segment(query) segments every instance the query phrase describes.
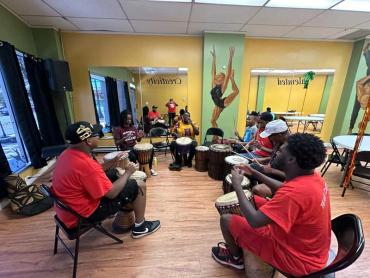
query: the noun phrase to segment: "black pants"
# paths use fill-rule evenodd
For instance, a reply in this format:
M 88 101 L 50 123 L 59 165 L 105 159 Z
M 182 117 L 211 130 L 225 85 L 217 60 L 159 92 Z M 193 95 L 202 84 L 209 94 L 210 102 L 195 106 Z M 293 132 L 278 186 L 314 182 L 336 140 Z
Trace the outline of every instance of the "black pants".
M 169 126 L 171 127 L 174 121 L 175 116 L 176 118 L 176 113 L 172 112 L 174 113 L 170 113 L 169 111 L 168 115 L 169 121 Z
M 196 141 L 192 141 L 190 148 L 189 155 L 179 153 L 177 149 L 177 145 L 175 141 L 172 141 L 170 145 L 170 148 L 171 152 L 175 158 L 175 162 L 179 164 L 181 164 L 183 158 L 184 162 L 191 162 L 195 154 L 195 149 L 197 145 L 197 143 Z
M 129 152 L 129 160 L 132 162 L 136 163 L 138 162 L 136 153 L 132 148 Z M 154 150 L 153 148 L 149 162 L 149 168 L 152 169 L 152 165 L 154 156 Z
M 129 179 L 125 186 L 116 198 L 112 199 L 106 198 L 104 197 L 102 198 L 98 207 L 88 218 L 91 221 L 96 222 L 100 222 L 121 210 L 128 204 L 133 202 L 137 197 L 139 193 L 139 188 L 136 180 Z M 140 190 L 141 194 L 144 193 Z

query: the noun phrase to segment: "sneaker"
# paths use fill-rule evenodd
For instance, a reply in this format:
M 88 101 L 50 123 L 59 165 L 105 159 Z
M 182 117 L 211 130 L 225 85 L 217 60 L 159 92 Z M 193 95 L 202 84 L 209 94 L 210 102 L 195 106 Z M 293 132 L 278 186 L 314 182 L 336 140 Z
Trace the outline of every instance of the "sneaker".
M 235 260 L 226 245 L 226 243 L 220 242 L 217 247 L 212 247 L 212 256 L 219 264 L 230 266 L 239 270 L 243 270 L 244 268 L 244 261 L 242 256 L 236 259 Z
M 132 230 L 132 237 L 135 238 L 139 238 L 153 233 L 159 229 L 160 227 L 160 221 L 158 220 L 154 221 L 146 221 L 141 225 L 138 227 L 134 227 Z
M 153 176 L 157 176 L 159 174 L 153 169 L 149 170 L 151 171 L 151 175 Z
M 186 164 L 187 167 L 192 168 L 192 161 L 187 161 Z

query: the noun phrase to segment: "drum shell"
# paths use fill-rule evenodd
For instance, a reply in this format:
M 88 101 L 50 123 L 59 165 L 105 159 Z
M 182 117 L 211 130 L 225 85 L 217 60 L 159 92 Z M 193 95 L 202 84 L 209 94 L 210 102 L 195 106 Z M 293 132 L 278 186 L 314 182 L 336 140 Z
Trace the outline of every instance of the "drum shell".
M 235 200 L 234 198 L 231 202 L 229 201 L 228 203 L 224 202 L 220 203 L 219 198 L 216 200 L 215 205 L 216 208 L 220 214 L 220 215 L 227 214 L 233 214 L 242 215 L 238 201 L 235 193 L 232 194 L 235 194 Z M 245 193 L 249 195 L 247 195 L 249 200 L 251 201 L 253 206 L 256 207 L 255 204 L 253 194 L 248 190 L 249 191 L 244 190 Z
M 136 154 L 138 162 L 142 165 L 149 164 L 153 149 L 153 146 L 152 148 L 143 150 L 135 149 L 134 147 L 134 150 Z
M 226 176 L 223 181 L 223 187 L 222 187 L 224 194 L 226 194 L 234 191 L 234 189 L 232 185 L 231 181 L 229 181 L 227 180 L 227 176 Z M 242 185 L 243 190 L 249 190 L 251 189 L 250 184 L 250 180 L 248 185 L 244 185 L 244 186 Z
M 231 152 L 231 147 L 230 149 L 220 150 L 214 150 L 210 147 L 209 154 L 208 173 L 209 177 L 210 177 L 216 180 L 223 180 L 224 176 L 225 158 L 225 157 L 229 156 Z
M 189 144 L 184 145 L 182 144 L 178 144 L 176 141 L 176 150 L 177 152 L 182 154 L 186 154 L 190 152 L 190 148 L 192 143 L 191 141 Z
M 120 227 L 121 230 L 125 232 L 125 231 L 128 232 L 131 230 L 134 225 L 135 221 L 135 214 L 133 210 L 134 209 L 124 208 L 123 210 L 118 213 L 113 223 Z
M 196 149 L 195 158 L 195 169 L 200 172 L 203 172 L 208 171 L 208 162 L 209 150 L 203 150 L 205 151 L 197 150 Z

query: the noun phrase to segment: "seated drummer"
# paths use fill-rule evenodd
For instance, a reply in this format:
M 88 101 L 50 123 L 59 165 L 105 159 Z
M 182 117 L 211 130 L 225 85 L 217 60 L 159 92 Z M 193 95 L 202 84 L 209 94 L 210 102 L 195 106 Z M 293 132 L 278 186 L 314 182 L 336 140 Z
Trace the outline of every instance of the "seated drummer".
M 105 174 L 102 165 L 105 168 L 112 166 L 107 164 L 117 163 L 120 156 L 113 160 L 101 165 L 91 157 L 91 151 L 98 146 L 98 130 L 97 126 L 92 126 L 90 123 L 81 121 L 73 124 L 68 127 L 66 131 L 65 137 L 70 146 L 58 157 L 54 172 L 51 190 L 61 201 L 79 214 L 94 222 L 99 222 L 115 214 L 127 205 L 132 205 L 135 215 L 135 223 L 132 233 L 132 238 L 139 238 L 152 233 L 159 229 L 160 225 L 160 221 L 146 221 L 144 217 L 146 200 L 146 187 L 145 182 L 128 179 L 136 171 L 134 163 L 129 163 L 123 176 L 112 183 Z M 72 228 L 77 225 L 77 218 L 73 215 L 55 206 L 56 213 L 60 219 L 67 227 Z M 113 231 L 119 233 L 121 227 L 114 227 Z M 117 217 L 120 216 L 118 212 Z
M 265 263 L 295 277 L 303 276 L 322 269 L 326 267 L 331 239 L 331 226 L 330 205 L 328 188 L 325 182 L 314 169 L 324 162 L 326 154 L 326 150 L 322 141 L 317 137 L 311 134 L 303 134 L 297 133 L 289 137 L 287 142 L 281 148 L 277 155 L 276 159 L 287 178 L 284 183 L 272 179 L 246 165 L 236 167 L 232 172 L 232 184 L 237 195 L 241 211 L 243 216 L 227 214 L 221 216 L 221 229 L 226 242 L 212 248 L 212 256 L 219 263 L 239 269 L 244 269 L 242 247 L 249 256 L 257 256 Z M 270 201 L 255 196 L 256 209 L 246 197 L 240 185 L 244 174 L 252 175 L 257 177 L 270 187 L 272 191 L 276 193 Z M 268 265 L 261 263 L 256 268 L 260 270 Z M 247 273 L 252 277 L 259 277 L 252 273 Z
M 247 144 L 248 143 L 255 139 L 258 130 L 257 123 L 258 117 L 258 113 L 254 111 L 252 111 L 247 117 L 246 122 L 246 126 L 245 130 L 244 135 L 245 136 L 241 137 L 238 131 L 235 131 L 235 136 L 237 136 L 239 141 L 234 147 L 234 151 L 239 152 L 245 152 L 245 151 L 242 145 L 246 146 Z
M 137 158 L 134 147 L 138 141 L 139 143 L 144 136 L 143 131 L 137 129 L 133 124 L 132 118 L 132 114 L 128 113 L 126 109 L 120 113 L 120 127 L 115 128 L 113 136 L 114 136 L 115 143 L 118 148 L 123 151 L 129 151 L 129 160 L 137 164 Z M 151 176 L 158 176 L 157 172 L 152 169 L 152 166 L 154 154 L 154 149 L 153 149 L 149 163 L 149 167 L 151 170 Z
M 272 121 L 272 117 L 271 113 L 266 112 L 262 112 L 264 113 L 261 113 L 257 120 L 258 126 L 258 131 L 257 131 L 255 140 L 250 141 L 245 148 L 250 148 L 248 147 L 252 146 L 256 148 L 253 152 L 249 153 L 247 152 L 242 154 L 244 156 L 251 159 L 255 158 L 270 157 L 272 152 L 273 147 L 272 142 L 269 138 L 263 138 L 259 135 L 264 131 L 266 124 Z
M 175 158 L 175 162 L 170 165 L 175 166 L 182 168 L 181 167 L 182 163 L 182 159 L 184 159 L 184 164 L 190 168 L 192 167 L 192 160 L 195 154 L 195 149 L 198 143 L 194 140 L 196 135 L 199 135 L 199 128 L 194 125 L 188 114 L 185 113 L 182 118 L 182 121 L 178 122 L 177 125 L 174 130 L 173 133 L 176 138 L 184 137 L 188 137 L 192 139 L 193 140 L 191 144 L 189 154 L 187 158 L 185 157 L 187 156 L 181 157 L 181 154 L 177 152 L 177 145 L 175 140 L 171 142 L 170 146 L 171 152 Z

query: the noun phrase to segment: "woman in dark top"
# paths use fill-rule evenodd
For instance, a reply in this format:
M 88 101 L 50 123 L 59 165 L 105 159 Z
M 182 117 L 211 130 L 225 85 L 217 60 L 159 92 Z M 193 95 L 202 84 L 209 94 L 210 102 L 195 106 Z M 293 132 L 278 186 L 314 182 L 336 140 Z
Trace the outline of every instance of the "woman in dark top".
M 137 157 L 135 151 L 133 149 L 137 142 L 140 142 L 144 135 L 143 131 L 136 128 L 133 124 L 132 115 L 125 110 L 120 113 L 120 127 L 114 128 L 114 138 L 116 146 L 121 150 L 125 151 L 129 151 L 129 160 L 137 164 Z M 152 169 L 152 165 L 154 154 L 154 148 L 149 162 L 149 166 L 151 170 L 151 175 L 155 176 L 158 174 Z
M 212 85 L 211 96 L 213 101 L 215 105 L 212 115 L 211 119 L 211 123 L 212 127 L 218 127 L 217 122 L 220 115 L 224 108 L 231 104 L 233 100 L 238 96 L 239 90 L 235 82 L 234 77 L 234 71 L 232 68 L 232 60 L 234 55 L 235 49 L 234 47 L 230 47 L 230 53 L 227 71 L 226 75 L 222 72 L 216 74 L 216 55 L 214 47 L 211 53 L 213 59 L 212 66 Z M 226 97 L 223 97 L 228 85 L 229 79 L 232 84 L 232 93 Z

